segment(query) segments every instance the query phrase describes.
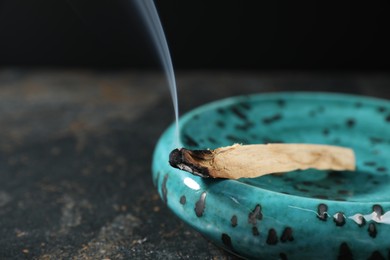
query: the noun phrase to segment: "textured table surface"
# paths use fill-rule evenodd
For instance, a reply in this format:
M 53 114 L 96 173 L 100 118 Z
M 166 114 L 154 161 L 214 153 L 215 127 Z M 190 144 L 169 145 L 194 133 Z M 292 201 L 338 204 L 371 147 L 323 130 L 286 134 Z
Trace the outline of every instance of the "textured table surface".
M 0 259 L 30 258 L 41 259 L 182 259 L 190 258 L 211 259 L 229 259 L 234 258 L 214 246 L 184 224 L 168 210 L 158 196 L 151 179 L 151 160 L 154 147 L 160 135 L 173 119 L 172 105 L 164 78 L 161 74 L 130 71 L 117 72 L 1 69 L 0 77 Z M 177 76 L 181 113 L 208 102 L 229 96 L 276 91 L 325 91 L 350 93 L 390 99 L 390 77 L 383 73 L 350 73 L 346 74 L 290 72 L 179 72 Z

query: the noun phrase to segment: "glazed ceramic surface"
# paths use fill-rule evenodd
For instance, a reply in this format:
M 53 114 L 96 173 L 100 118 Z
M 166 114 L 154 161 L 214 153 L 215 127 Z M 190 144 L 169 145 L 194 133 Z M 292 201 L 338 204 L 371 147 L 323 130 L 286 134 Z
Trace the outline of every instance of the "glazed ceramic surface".
M 281 175 L 272 175 L 251 179 L 229 180 L 204 179 L 171 167 L 168 162 L 169 153 L 174 149 L 174 126 L 170 127 L 162 136 L 157 145 L 153 161 L 153 180 L 163 200 L 176 215 L 217 245 L 238 255 L 249 258 L 280 259 L 301 259 L 305 257 L 312 259 L 366 259 L 372 257 L 387 258 L 390 254 L 390 101 L 349 95 L 318 93 L 302 93 L 298 92 L 256 95 L 232 98 L 212 103 L 193 110 L 181 118 L 181 134 L 182 146 L 191 149 L 210 149 L 237 143 L 248 144 L 271 143 L 308 143 L 338 145 L 353 148 L 357 159 L 357 172 L 336 172 L 311 170 L 292 172 Z

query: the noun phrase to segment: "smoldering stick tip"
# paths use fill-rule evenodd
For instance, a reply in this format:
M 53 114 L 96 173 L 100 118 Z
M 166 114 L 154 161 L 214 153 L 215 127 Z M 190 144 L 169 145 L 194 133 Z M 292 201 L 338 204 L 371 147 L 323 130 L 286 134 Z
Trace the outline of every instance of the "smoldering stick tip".
M 201 164 L 206 156 L 210 154 L 211 152 L 207 150 L 190 150 L 183 148 L 178 148 L 180 149 L 175 149 L 170 153 L 169 158 L 169 163 L 172 167 L 180 169 L 201 177 L 208 178 L 210 177 L 209 170 Z
M 174 149 L 169 155 L 169 164 L 173 167 L 178 168 L 178 166 L 179 164 L 183 163 L 183 155 L 181 150 L 183 149 L 179 148 L 181 149 L 176 148 L 178 149 Z

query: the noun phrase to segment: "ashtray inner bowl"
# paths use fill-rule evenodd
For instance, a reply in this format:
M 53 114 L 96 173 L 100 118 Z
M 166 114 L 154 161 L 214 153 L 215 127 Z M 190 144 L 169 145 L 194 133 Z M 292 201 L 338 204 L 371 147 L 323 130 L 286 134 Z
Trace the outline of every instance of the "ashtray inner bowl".
M 348 252 L 355 257 L 369 258 L 374 252 L 387 255 L 386 235 L 390 232 L 390 216 L 385 215 L 390 209 L 390 102 L 384 100 L 340 94 L 295 92 L 236 97 L 215 102 L 193 110 L 181 118 L 181 138 L 183 146 L 189 149 L 211 149 L 234 144 L 289 143 L 306 143 L 335 145 L 349 147 L 355 151 L 357 166 L 356 172 L 340 172 L 309 170 L 271 175 L 251 179 L 225 180 L 203 179 L 170 167 L 167 158 L 173 148 L 174 130 L 172 125 L 162 136 L 156 148 L 153 163 L 154 181 L 162 198 L 175 214 L 215 243 L 236 254 L 247 257 L 280 257 L 296 258 L 304 256 L 316 257 L 335 258 Z

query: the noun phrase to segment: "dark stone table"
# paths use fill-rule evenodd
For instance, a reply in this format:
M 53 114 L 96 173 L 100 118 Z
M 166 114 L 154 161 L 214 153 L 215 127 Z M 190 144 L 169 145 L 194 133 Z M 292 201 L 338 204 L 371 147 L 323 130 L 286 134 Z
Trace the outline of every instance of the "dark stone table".
M 166 208 L 158 196 L 151 179 L 151 160 L 154 147 L 160 135 L 173 119 L 172 104 L 164 78 L 161 74 L 130 71 L 78 71 L 1 69 L 0 77 L 0 259 L 183 259 L 188 258 L 211 259 L 230 259 L 235 257 L 225 253 L 208 242 L 199 234 L 189 228 Z M 181 113 L 207 102 L 235 95 L 285 90 L 328 91 L 360 94 L 390 99 L 390 77 L 383 73 L 355 73 L 253 72 L 177 72 Z

